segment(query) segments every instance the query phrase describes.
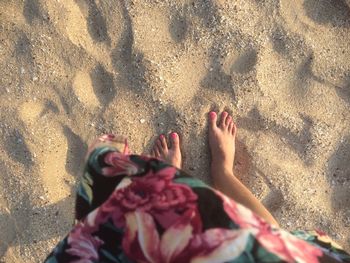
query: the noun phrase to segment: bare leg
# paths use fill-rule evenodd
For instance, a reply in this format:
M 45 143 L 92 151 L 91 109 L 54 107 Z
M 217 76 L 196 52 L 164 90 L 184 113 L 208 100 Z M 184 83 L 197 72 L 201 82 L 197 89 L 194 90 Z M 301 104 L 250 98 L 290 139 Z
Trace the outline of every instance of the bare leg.
M 214 112 L 209 112 L 209 143 L 211 151 L 211 175 L 213 179 L 215 187 L 222 192 L 236 201 L 242 204 L 250 209 L 270 223 L 278 226 L 278 223 L 266 208 L 262 204 L 251 192 L 248 188 L 241 183 L 234 175 L 233 168 L 235 153 L 235 140 L 237 128 L 233 121 L 231 116 L 229 116 L 227 112 L 222 112 L 219 124 L 217 124 L 217 114 Z
M 163 134 L 159 136 L 159 138 L 155 141 L 154 146 L 151 152 L 151 156 L 154 157 L 161 159 L 170 164 L 180 169 L 181 169 L 181 163 L 182 165 L 181 156 L 181 152 L 180 148 L 179 137 L 177 133 L 171 133 L 169 137 L 169 141 L 171 141 L 171 147 L 168 143 L 164 135 Z

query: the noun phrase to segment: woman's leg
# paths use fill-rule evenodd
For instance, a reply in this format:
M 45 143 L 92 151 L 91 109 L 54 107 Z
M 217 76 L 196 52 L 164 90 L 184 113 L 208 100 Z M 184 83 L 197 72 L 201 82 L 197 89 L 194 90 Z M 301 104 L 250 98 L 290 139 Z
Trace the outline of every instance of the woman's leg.
M 235 153 L 235 140 L 237 128 L 234 123 L 231 116 L 229 116 L 227 112 L 222 112 L 219 123 L 217 125 L 217 114 L 214 112 L 209 112 L 209 141 L 211 152 L 211 175 L 213 179 L 215 187 L 226 195 L 250 209 L 270 223 L 274 225 L 278 226 L 278 223 L 266 208 L 262 204 L 251 192 L 248 188 L 239 181 L 234 175 L 233 168 Z

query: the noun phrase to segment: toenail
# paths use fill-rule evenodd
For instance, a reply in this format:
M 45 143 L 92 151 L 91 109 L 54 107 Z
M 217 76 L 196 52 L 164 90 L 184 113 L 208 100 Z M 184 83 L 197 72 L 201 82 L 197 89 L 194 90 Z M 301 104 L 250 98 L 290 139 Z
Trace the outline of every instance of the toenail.
M 212 111 L 209 113 L 210 118 L 212 119 L 216 117 L 216 112 Z
M 113 134 L 107 134 L 108 139 L 114 139 L 115 137 L 115 135 Z
M 162 134 L 158 137 L 160 137 L 160 139 L 164 139 L 164 135 Z
M 171 136 L 174 140 L 177 136 L 177 134 L 175 133 L 171 133 Z

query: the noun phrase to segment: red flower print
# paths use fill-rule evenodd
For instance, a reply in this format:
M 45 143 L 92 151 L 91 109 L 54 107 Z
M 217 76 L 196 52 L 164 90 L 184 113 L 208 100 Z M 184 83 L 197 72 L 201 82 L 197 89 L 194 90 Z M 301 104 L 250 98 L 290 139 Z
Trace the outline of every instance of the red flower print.
M 255 214 L 249 209 L 240 204 L 236 203 L 236 202 L 225 195 L 218 191 L 214 191 L 223 201 L 224 210 L 233 222 L 234 222 L 242 228 L 246 227 L 265 228 L 270 228 L 270 225 L 261 218 Z
M 130 176 L 136 174 L 138 171 L 138 166 L 130 160 L 130 159 L 129 155 L 125 155 L 121 153 L 117 152 L 108 152 L 104 158 L 104 162 L 111 166 L 105 167 L 102 170 L 102 174 L 107 177 L 111 177 L 121 175 L 128 175 Z
M 167 229 L 160 238 L 152 216 L 147 213 L 141 212 L 131 212 L 126 215 L 126 232 L 122 244 L 124 253 L 132 260 L 139 262 L 223 262 L 232 260 L 238 257 L 244 251 L 251 233 L 247 230 L 209 229 L 205 233 L 195 234 L 192 225 L 190 224 L 193 214 L 188 214 Z
M 322 255 L 321 250 L 311 245 L 304 241 L 297 238 L 283 230 L 275 230 L 266 222 L 250 210 L 224 195 L 219 192 L 215 193 L 222 198 L 225 211 L 230 218 L 243 229 L 244 228 L 251 229 L 251 231 L 257 231 L 256 238 L 261 245 L 268 251 L 277 255 L 283 260 L 287 262 L 295 262 L 295 258 L 299 262 L 318 262 L 318 257 Z
M 197 232 L 201 229 L 201 222 L 196 202 L 197 197 L 190 187 L 186 185 L 173 183 L 172 180 L 176 172 L 176 168 L 172 167 L 167 167 L 155 173 L 151 172 L 142 177 L 137 177 L 129 178 L 132 182 L 123 188 L 116 189 L 107 201 L 95 212 L 90 216 L 89 225 L 103 223 L 110 217 L 117 227 L 123 227 L 125 223 L 124 214 L 130 212 L 138 210 L 150 213 L 164 229 L 180 218 L 183 214 L 189 211 L 195 211 L 197 216 L 193 217 L 193 223 Z
M 99 259 L 98 255 L 98 251 L 99 247 L 104 243 L 97 237 L 92 236 L 90 231 L 81 223 L 75 227 L 70 233 L 67 240 L 70 248 L 66 250 L 68 254 L 81 258 L 78 260 L 72 262 L 76 263 L 84 263 L 95 262 Z
M 315 246 L 313 246 L 305 241 L 301 240 L 287 232 L 283 230 L 275 230 L 267 231 L 263 229 L 257 233 L 255 237 L 260 244 L 267 250 L 276 255 L 286 262 L 296 262 L 315 263 L 319 262 L 318 258 L 323 254 L 321 250 Z

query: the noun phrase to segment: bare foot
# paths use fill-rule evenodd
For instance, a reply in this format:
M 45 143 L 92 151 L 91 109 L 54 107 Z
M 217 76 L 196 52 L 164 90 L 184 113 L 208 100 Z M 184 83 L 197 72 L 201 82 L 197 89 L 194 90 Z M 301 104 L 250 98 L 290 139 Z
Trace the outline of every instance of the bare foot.
M 209 143 L 211 151 L 212 166 L 223 168 L 227 170 L 232 172 L 234 163 L 235 153 L 235 138 L 237 129 L 235 124 L 231 116 L 227 112 L 223 111 L 221 115 L 219 123 L 217 125 L 217 116 L 216 112 L 209 112 Z
M 157 139 L 151 152 L 151 156 L 154 157 L 161 159 L 170 164 L 180 169 L 181 169 L 181 153 L 179 141 L 179 137 L 177 133 L 171 133 L 170 135 L 171 147 L 169 147 L 166 139 L 164 135 L 160 135 L 158 139 Z

